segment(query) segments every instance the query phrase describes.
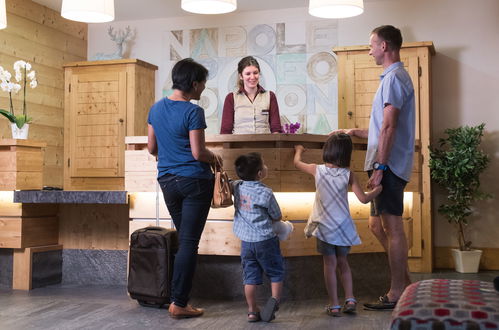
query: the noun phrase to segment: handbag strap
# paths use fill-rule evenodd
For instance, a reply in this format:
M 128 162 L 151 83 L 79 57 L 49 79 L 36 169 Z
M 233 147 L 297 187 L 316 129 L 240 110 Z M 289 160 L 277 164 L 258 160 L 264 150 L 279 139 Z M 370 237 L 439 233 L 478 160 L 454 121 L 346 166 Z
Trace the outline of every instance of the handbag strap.
M 213 172 L 214 173 L 219 172 L 223 172 L 223 166 L 221 162 L 218 157 L 215 157 L 215 162 L 211 163 L 211 168 Z

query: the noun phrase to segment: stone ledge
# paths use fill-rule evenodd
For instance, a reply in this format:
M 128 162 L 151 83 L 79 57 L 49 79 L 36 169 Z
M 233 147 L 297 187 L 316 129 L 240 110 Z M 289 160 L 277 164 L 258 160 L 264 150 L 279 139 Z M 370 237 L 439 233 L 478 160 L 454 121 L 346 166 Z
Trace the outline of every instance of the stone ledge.
M 53 203 L 62 204 L 66 203 L 71 204 L 128 204 L 127 191 L 56 191 L 34 190 L 14 191 L 14 203 Z

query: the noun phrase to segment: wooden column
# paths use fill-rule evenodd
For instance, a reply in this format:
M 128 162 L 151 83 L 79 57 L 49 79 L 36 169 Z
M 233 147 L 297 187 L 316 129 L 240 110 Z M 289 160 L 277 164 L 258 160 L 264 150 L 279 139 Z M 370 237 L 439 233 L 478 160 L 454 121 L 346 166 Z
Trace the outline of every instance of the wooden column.
M 46 143 L 32 140 L 12 139 L 0 139 L 0 191 L 19 190 L 35 190 L 42 189 L 43 185 L 43 168 L 44 150 Z

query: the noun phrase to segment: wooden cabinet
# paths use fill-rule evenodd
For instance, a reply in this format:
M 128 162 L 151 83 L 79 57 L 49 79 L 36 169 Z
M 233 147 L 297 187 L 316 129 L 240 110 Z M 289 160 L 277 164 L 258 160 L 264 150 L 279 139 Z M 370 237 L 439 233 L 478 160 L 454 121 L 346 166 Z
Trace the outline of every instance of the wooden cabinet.
M 136 59 L 68 63 L 65 67 L 65 111 L 64 134 L 64 190 L 124 190 L 124 166 L 125 136 L 147 135 L 147 114 L 155 99 L 155 76 L 156 66 Z
M 407 237 L 412 241 L 409 264 L 412 271 L 419 271 L 430 272 L 432 268 L 431 195 L 430 183 L 429 160 L 431 98 L 431 56 L 436 53 L 432 42 L 416 42 L 403 44 L 400 54 L 405 67 L 411 76 L 415 91 L 416 109 L 416 138 L 414 166 L 410 184 L 406 188 L 406 194 L 403 199 L 410 200 L 411 207 L 404 211 L 404 219 L 412 220 L 411 237 Z M 368 128 L 372 102 L 380 81 L 380 74 L 384 71 L 382 67 L 377 65 L 369 54 L 369 46 L 354 46 L 350 47 L 337 47 L 332 50 L 337 54 L 338 64 L 338 128 Z

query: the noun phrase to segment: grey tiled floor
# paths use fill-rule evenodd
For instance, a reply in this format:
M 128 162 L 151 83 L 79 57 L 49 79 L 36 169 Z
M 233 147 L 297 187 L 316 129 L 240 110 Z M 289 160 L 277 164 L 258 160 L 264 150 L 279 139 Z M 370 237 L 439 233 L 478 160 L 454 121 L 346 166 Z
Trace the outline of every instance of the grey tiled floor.
M 0 289 L 0 329 L 144 329 L 148 328 L 155 329 L 257 329 L 261 328 L 278 329 L 324 329 L 328 328 L 341 329 L 387 329 L 390 324 L 391 313 L 368 311 L 360 309 L 356 316 L 345 315 L 339 318 L 333 318 L 326 315 L 323 309 L 325 303 L 323 299 L 299 301 L 284 301 L 274 321 L 270 323 L 246 323 L 246 306 L 244 301 L 213 301 L 192 299 L 193 305 L 206 308 L 205 316 L 196 319 L 176 320 L 169 318 L 167 310 L 141 307 L 127 296 L 126 287 L 104 287 L 100 286 L 84 287 L 74 287 L 57 285 L 36 289 L 28 292 L 4 289 Z M 426 274 L 412 274 L 414 281 L 430 278 L 478 279 L 490 282 L 499 272 L 484 272 L 477 274 L 460 274 L 449 271 Z

